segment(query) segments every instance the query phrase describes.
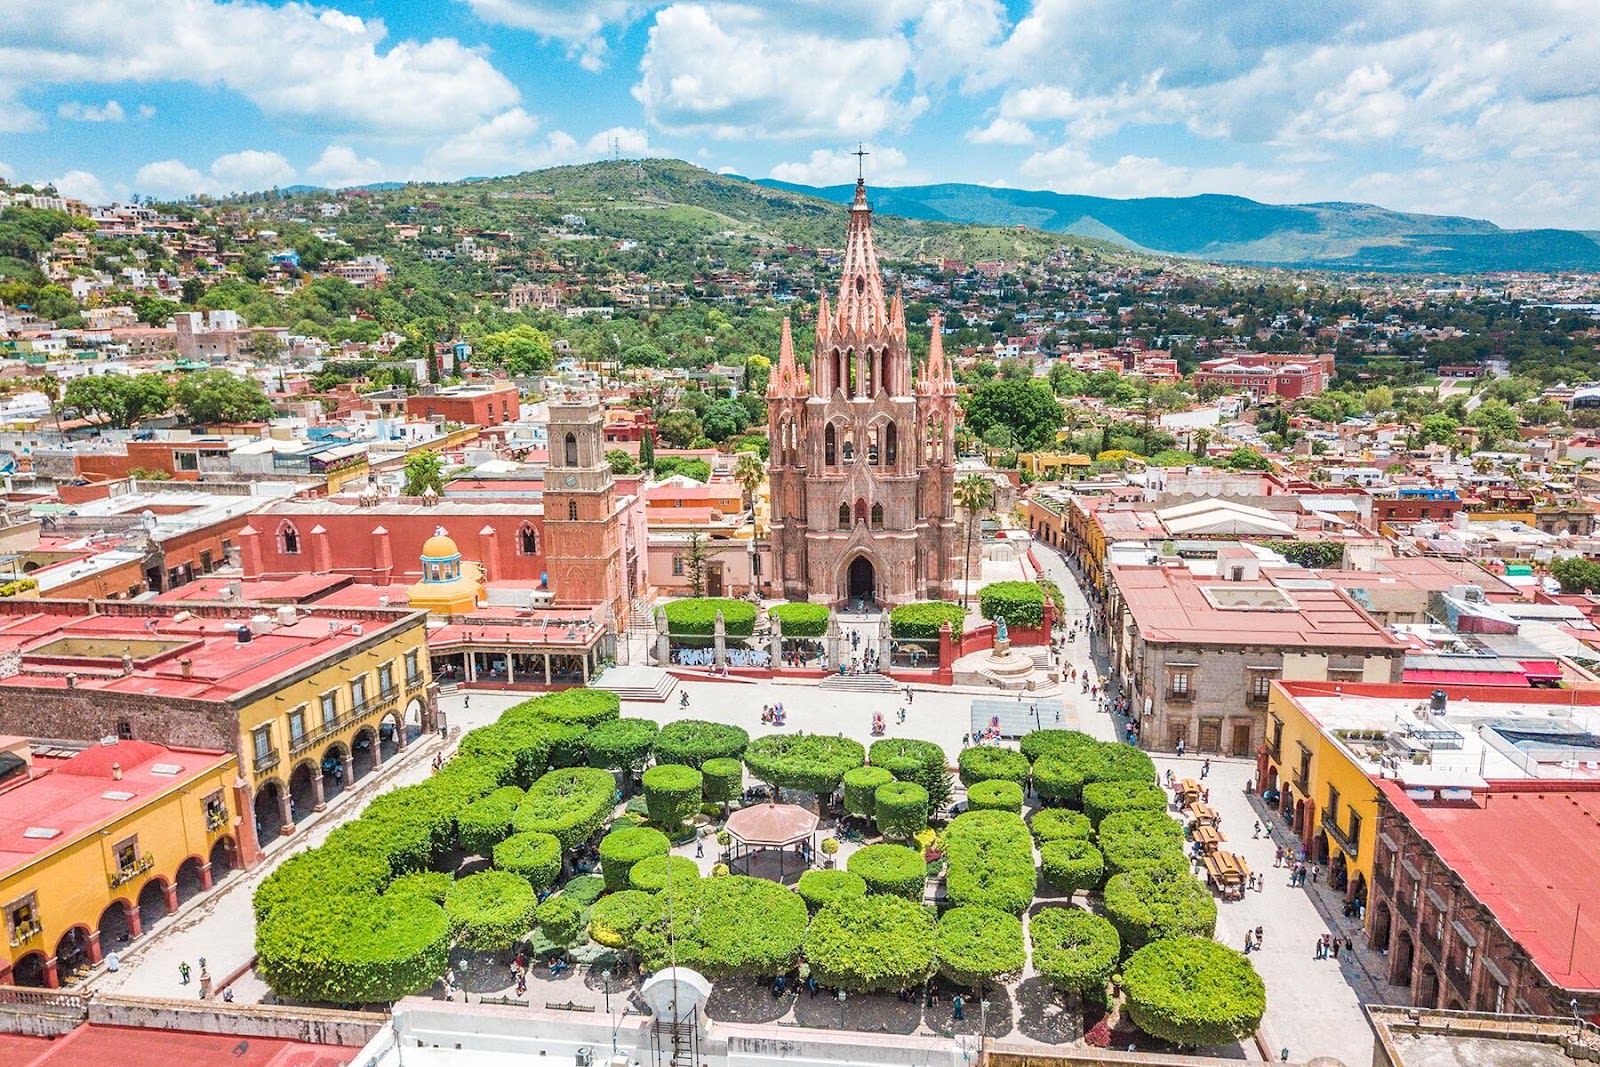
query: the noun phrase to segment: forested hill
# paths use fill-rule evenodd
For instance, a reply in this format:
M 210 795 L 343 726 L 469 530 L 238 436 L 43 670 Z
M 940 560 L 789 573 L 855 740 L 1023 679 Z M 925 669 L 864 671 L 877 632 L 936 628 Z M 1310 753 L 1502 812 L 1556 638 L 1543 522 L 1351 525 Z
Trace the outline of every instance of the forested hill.
M 963 184 L 942 184 L 906 187 L 876 187 L 871 191 L 878 212 L 920 220 L 1024 227 L 1109 240 L 1129 248 L 1240 263 L 1323 269 L 1448 272 L 1600 270 L 1600 242 L 1593 234 L 1567 230 L 1506 230 L 1479 219 L 1394 212 L 1374 205 L 1344 202 L 1276 205 L 1226 195 L 1156 198 L 1116 199 Z M 816 188 L 763 179 L 755 184 L 848 203 L 854 191 L 850 184 Z

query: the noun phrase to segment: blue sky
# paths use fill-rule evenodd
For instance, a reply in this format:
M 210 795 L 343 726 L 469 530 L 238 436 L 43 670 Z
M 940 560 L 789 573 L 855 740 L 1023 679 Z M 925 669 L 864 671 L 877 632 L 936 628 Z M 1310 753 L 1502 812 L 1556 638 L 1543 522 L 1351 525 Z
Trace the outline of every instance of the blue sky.
M 671 155 L 717 170 L 822 184 L 853 177 L 855 141 L 868 143 L 873 182 L 966 181 L 1116 196 L 1234 193 L 1274 202 L 1361 200 L 1399 209 L 1487 217 L 1503 225 L 1600 228 L 1600 31 L 1594 0 L 1524 0 L 1509 6 L 1466 0 L 955 0 L 639 2 L 628 0 L 340 0 L 310 5 L 261 0 L 72 0 L 44 10 L 37 0 L 0 0 L 0 178 L 50 182 L 88 200 L 238 191 L 297 183 L 331 185 L 510 173 L 607 156 Z

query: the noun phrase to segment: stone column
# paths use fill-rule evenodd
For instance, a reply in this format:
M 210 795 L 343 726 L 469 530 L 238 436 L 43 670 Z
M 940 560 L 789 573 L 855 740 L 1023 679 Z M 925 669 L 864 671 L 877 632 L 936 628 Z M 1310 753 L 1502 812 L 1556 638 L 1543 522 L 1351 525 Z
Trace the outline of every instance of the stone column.
M 547 687 L 552 684 L 552 680 L 550 660 L 550 654 L 546 651 L 543 655 L 543 665 L 544 683 Z
M 103 954 L 100 942 L 100 935 L 98 929 L 94 929 L 89 932 L 87 944 L 88 957 L 91 965 L 97 965 L 103 961 Z
M 164 889 L 164 900 L 168 916 L 175 913 L 179 906 L 179 902 L 177 888 L 175 882 L 168 882 Z
M 509 647 L 506 652 L 506 662 L 507 684 L 511 685 L 515 683 L 514 653 Z
M 829 626 L 826 637 L 827 659 L 830 670 L 837 671 L 841 663 L 841 646 L 842 636 L 837 616 L 830 614 Z
M 128 902 L 125 906 L 125 915 L 128 928 L 130 941 L 142 935 L 142 918 L 137 903 Z
M 280 831 L 281 836 L 291 835 L 295 829 L 292 804 L 292 797 L 288 788 L 284 787 L 279 791 L 278 800 L 279 813 L 282 824 Z
M 658 666 L 665 667 L 670 665 L 670 638 L 666 616 L 663 608 L 658 608 L 656 612 L 656 656 Z
M 214 885 L 212 866 L 210 862 L 206 862 L 201 865 L 199 869 L 201 885 L 202 891 L 209 891 Z M 97 931 L 94 936 L 98 937 Z
M 952 630 L 950 623 L 946 622 L 941 625 L 939 633 L 939 654 L 938 675 L 940 684 L 953 684 L 953 666 L 955 654 Z
M 727 661 L 725 620 L 720 609 L 716 614 L 714 622 L 714 656 L 713 665 L 718 668 L 723 667 Z
M 396 737 L 397 757 L 405 751 L 408 743 L 404 709 L 396 714 Z M 509 678 L 509 653 L 507 660 Z
M 580 667 L 584 685 L 587 685 L 590 677 L 590 671 L 589 654 L 587 649 L 580 658 Z
M 242 778 L 237 778 L 233 785 L 235 810 L 242 814 L 236 821 L 236 842 L 238 849 L 238 863 L 242 869 L 251 869 L 259 863 L 262 855 L 254 821 L 254 794 L 248 783 Z
M 774 668 L 783 667 L 783 639 L 781 618 L 771 616 L 771 629 L 770 650 L 769 654 Z
M 371 748 L 373 764 L 373 771 L 375 772 L 383 765 L 383 755 L 381 749 L 381 737 L 375 726 L 372 736 Z
M 880 672 L 887 673 L 890 665 L 891 649 L 889 617 L 886 612 L 879 615 L 878 624 L 878 656 Z
M 313 810 L 320 812 L 326 809 L 323 775 L 320 769 L 311 774 L 311 783 L 314 803 Z M 209 871 L 209 864 L 204 870 Z
M 60 989 L 60 982 L 58 972 L 58 962 L 56 958 L 52 957 L 45 962 L 43 973 L 44 987 L 48 989 Z

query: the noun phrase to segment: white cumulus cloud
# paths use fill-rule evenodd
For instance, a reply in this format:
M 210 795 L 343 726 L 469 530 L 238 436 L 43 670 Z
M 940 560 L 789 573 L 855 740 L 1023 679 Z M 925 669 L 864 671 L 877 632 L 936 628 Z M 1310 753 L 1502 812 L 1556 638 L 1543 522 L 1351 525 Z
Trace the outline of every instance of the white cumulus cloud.
M 258 191 L 290 182 L 296 174 L 291 164 L 279 153 L 252 149 L 222 155 L 216 158 L 204 173 L 177 159 L 160 160 L 141 166 L 135 177 L 135 191 L 142 194 L 178 198 L 199 194 L 216 195 Z
M 1034 131 L 1025 123 L 1012 118 L 997 116 L 986 127 L 975 127 L 966 131 L 965 138 L 969 142 L 979 144 L 1024 145 L 1033 143 L 1036 137 Z
M 112 198 L 103 182 L 93 173 L 83 170 L 71 170 L 50 182 L 62 196 L 81 200 L 91 205 L 99 205 L 109 202 Z
M 65 101 L 58 106 L 57 113 L 62 118 L 74 121 L 97 123 L 102 122 L 123 122 L 126 116 L 122 106 L 113 98 L 101 105 L 88 104 L 77 101 Z
M 317 160 L 307 168 L 307 174 L 334 188 L 341 188 L 366 184 L 380 180 L 384 173 L 384 166 L 375 159 L 361 156 L 352 148 L 344 145 L 328 145 Z
M 852 151 L 820 149 L 812 151 L 805 161 L 781 163 L 772 168 L 769 176 L 776 180 L 806 185 L 823 186 L 854 182 L 858 173 L 858 159 Z M 862 166 L 871 185 L 913 184 L 928 180 L 925 174 L 909 166 L 907 158 L 901 150 L 891 147 L 869 145 Z

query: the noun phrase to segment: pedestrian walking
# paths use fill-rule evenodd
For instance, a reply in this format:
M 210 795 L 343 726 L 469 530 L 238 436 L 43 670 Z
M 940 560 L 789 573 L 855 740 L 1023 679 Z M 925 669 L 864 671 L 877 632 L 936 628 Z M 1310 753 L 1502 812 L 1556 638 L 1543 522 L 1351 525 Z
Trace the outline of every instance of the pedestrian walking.
M 703 844 L 703 838 L 697 836 L 696 845 L 696 850 L 695 854 L 696 858 L 703 858 L 704 851 Z
M 1247 955 L 1252 951 L 1253 945 L 1253 932 L 1247 931 L 1244 940 L 1243 952 Z
M 1313 960 L 1321 960 L 1323 957 L 1323 952 L 1324 948 L 1322 939 L 1319 937 L 1314 945 Z
M 1180 757 L 1184 756 L 1185 750 L 1185 741 L 1181 737 L 1176 743 L 1175 749 L 1176 755 Z
M 1211 762 L 1209 758 L 1205 758 L 1202 764 L 1200 777 L 1204 779 L 1208 777 L 1211 766 Z
M 1284 856 L 1284 847 L 1280 845 L 1275 848 L 1275 854 L 1274 867 L 1281 867 Z
M 1255 940 L 1257 951 L 1261 948 L 1262 943 L 1263 929 L 1262 925 L 1256 925 L 1254 932 Z
M 1313 883 L 1319 882 L 1321 870 L 1319 864 L 1314 864 L 1312 867 L 1312 873 L 1311 878 Z
M 470 707 L 470 694 L 463 695 L 463 711 L 466 712 Z
M 185 961 L 180 963 L 178 970 L 180 975 L 180 984 L 186 985 L 190 983 L 191 971 L 188 963 Z
M 1339 956 L 1341 945 L 1341 940 L 1338 938 L 1334 938 L 1331 944 L 1331 954 L 1333 959 L 1337 960 Z
M 1254 822 L 1253 839 L 1259 839 L 1261 835 L 1261 824 L 1259 820 Z
M 959 992 L 952 997 L 952 1008 L 954 1020 L 958 1022 L 964 1020 L 964 998 Z

